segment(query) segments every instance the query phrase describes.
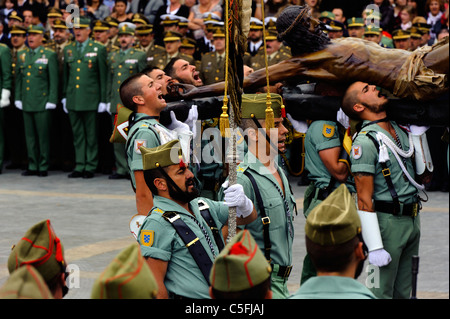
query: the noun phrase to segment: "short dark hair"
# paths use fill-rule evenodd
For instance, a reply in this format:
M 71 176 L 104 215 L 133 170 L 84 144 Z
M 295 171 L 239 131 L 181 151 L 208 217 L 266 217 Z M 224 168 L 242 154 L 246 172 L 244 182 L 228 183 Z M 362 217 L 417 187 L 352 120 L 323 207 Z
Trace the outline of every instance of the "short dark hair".
M 137 82 L 141 77 L 146 75 L 142 73 L 137 73 L 126 79 L 121 85 L 119 91 L 121 100 L 124 106 L 129 109 L 136 113 L 137 107 L 133 101 L 133 97 L 137 95 L 142 95 L 142 88 Z
M 149 66 L 145 68 L 139 73 L 142 73 L 148 76 L 150 76 L 150 73 L 155 70 L 160 70 L 160 68 L 156 66 Z
M 153 195 L 158 195 L 158 191 L 155 185 L 154 184 L 154 180 L 157 178 L 161 178 L 165 179 L 164 175 L 163 174 L 160 170 L 160 169 L 157 168 L 155 169 L 144 170 L 144 178 L 147 185 L 149 189 Z M 164 169 L 166 168 L 161 168 Z
M 180 57 L 175 57 L 174 59 L 173 57 L 165 67 L 163 70 L 166 74 L 167 75 L 175 79 L 179 80 L 176 76 L 174 67 L 173 67 L 175 62 L 181 59 Z
M 347 116 L 351 119 L 356 120 L 360 120 L 359 114 L 353 109 L 354 105 L 358 104 L 359 100 L 357 95 L 358 91 L 349 87 L 345 93 L 343 98 L 342 101 L 342 109 Z
M 212 293 L 215 299 L 265 299 L 267 293 L 271 288 L 271 277 L 269 276 L 266 280 L 261 283 L 250 288 L 242 291 L 230 292 L 225 292 L 217 290 L 212 287 Z
M 314 242 L 305 235 L 306 250 L 310 257 L 313 264 L 318 271 L 330 272 L 339 272 L 345 270 L 350 263 L 352 259 L 353 252 L 360 241 L 359 237 L 357 236 L 344 243 L 336 245 L 320 245 Z

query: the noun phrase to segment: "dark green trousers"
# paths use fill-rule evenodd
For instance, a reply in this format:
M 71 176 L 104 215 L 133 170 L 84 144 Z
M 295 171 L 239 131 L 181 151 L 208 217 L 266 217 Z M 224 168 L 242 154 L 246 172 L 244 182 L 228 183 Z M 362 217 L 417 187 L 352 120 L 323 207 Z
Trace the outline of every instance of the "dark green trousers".
M 28 156 L 28 170 L 35 171 L 47 171 L 49 167 L 49 159 L 50 145 L 49 141 L 50 119 L 50 112 L 46 111 L 34 112 L 23 112 L 23 116 L 25 133 L 25 138 Z
M 5 145 L 5 140 L 4 136 L 5 128 L 3 112 L 3 110 L 4 109 L 0 108 L 0 172 L 2 171 L 3 165 Z
M 69 111 L 68 114 L 72 129 L 75 153 L 75 171 L 83 172 L 84 171 L 94 173 L 98 164 L 98 150 L 97 127 L 97 111 Z

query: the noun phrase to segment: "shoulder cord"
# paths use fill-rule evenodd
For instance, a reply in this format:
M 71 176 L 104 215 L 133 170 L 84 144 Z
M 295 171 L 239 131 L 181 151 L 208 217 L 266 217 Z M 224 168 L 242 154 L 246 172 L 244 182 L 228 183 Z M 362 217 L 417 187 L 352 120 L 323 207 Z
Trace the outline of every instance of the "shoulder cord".
M 389 158 L 387 154 L 387 150 L 383 146 L 387 146 L 392 152 L 397 160 L 403 172 L 408 179 L 416 188 L 420 190 L 424 190 L 425 186 L 417 183 L 410 175 L 399 156 L 399 155 L 405 158 L 411 157 L 414 152 L 414 147 L 412 141 L 412 135 L 408 133 L 409 137 L 409 142 L 410 148 L 407 152 L 398 147 L 391 139 L 381 132 L 377 132 L 376 135 L 380 145 L 380 152 L 379 161 L 387 161 Z M 384 153 L 384 155 L 381 154 Z

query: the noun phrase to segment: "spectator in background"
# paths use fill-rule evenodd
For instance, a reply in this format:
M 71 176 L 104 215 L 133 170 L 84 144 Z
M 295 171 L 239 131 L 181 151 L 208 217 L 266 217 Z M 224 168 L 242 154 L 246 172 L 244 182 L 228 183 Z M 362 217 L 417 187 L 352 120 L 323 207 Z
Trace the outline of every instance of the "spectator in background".
M 401 23 L 400 26 L 402 30 L 407 30 L 411 28 L 412 26 L 412 21 L 415 17 L 416 15 L 416 11 L 414 8 L 414 7 L 407 5 L 400 11 L 400 19 Z
M 103 0 L 87 0 L 87 12 L 93 15 L 95 21 L 96 20 L 102 20 L 109 16 L 111 12 L 110 8 L 107 5 L 103 4 Z
M 381 16 L 380 25 L 380 26 L 383 30 L 388 32 L 391 33 L 393 29 L 394 17 L 394 9 L 391 5 L 389 1 L 390 0 L 374 0 L 370 3 L 377 5 L 379 8 Z
M 399 29 L 401 24 L 400 13 L 401 11 L 406 5 L 407 0 L 394 0 L 394 14 L 393 12 L 394 17 L 393 30 L 395 30 Z
M 208 12 L 209 13 L 213 13 L 222 19 L 223 10 L 220 4 L 216 4 L 216 1 L 210 0 L 199 0 L 199 3 L 191 7 L 190 14 L 188 18 L 189 20 L 189 28 L 193 33 L 195 39 L 198 39 L 204 37 L 204 25 L 203 14 Z
M 429 44 L 430 45 L 434 43 L 440 30 L 442 26 L 441 19 L 444 14 L 445 9 L 444 0 L 427 0 L 425 7 L 426 12 L 427 24 L 431 25 L 430 36 L 431 38 Z
M 127 13 L 126 8 L 127 10 L 127 0 L 116 0 L 115 3 L 113 12 L 110 17 L 116 18 L 119 23 L 124 22 L 131 22 L 132 13 Z
M 132 0 L 131 3 L 131 12 L 134 13 L 140 13 L 144 14 L 149 21 L 150 24 L 153 24 L 155 20 L 157 11 L 166 1 L 160 0 Z
M 267 0 L 264 5 L 264 17 L 278 17 L 281 12 L 288 6 L 291 5 L 289 1 L 290 0 Z M 259 19 L 261 20 L 263 19 L 261 9 L 261 4 L 257 2 L 256 4 L 256 8 L 254 16 Z

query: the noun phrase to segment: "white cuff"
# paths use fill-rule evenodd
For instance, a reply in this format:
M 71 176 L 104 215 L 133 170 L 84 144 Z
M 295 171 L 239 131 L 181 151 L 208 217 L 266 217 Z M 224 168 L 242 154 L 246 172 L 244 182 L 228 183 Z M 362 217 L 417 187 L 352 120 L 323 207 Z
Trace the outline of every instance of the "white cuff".
M 362 229 L 362 233 L 363 239 L 365 243 L 368 248 L 369 252 L 379 249 L 384 248 L 379 227 L 377 216 L 376 212 L 370 212 L 358 210 L 358 214 L 360 218 Z

